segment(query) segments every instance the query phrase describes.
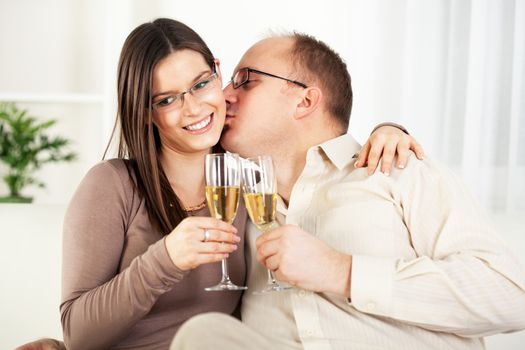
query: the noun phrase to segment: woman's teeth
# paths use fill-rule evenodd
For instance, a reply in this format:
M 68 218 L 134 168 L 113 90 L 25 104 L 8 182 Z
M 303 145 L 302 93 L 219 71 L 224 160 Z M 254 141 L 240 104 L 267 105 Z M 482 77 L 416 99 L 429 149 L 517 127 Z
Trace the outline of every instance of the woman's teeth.
M 211 121 L 211 116 L 210 116 L 198 123 L 189 125 L 184 127 L 186 129 L 192 131 L 196 131 L 202 129 L 208 125 Z

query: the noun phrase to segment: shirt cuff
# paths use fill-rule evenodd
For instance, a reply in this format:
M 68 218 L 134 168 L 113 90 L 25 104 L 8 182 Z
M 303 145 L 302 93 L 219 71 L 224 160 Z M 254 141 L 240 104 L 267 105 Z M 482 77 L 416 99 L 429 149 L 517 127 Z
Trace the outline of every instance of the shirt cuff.
M 399 124 L 398 124 L 391 122 L 383 122 L 385 123 L 381 123 L 374 127 L 374 128 L 370 134 L 374 133 L 378 128 L 385 126 L 390 126 L 395 127 L 399 129 L 405 133 L 405 134 L 410 135 L 406 128 Z
M 351 304 L 360 311 L 367 313 L 381 315 L 388 315 L 391 308 L 392 298 L 392 282 L 395 269 L 395 259 L 390 258 L 362 255 L 352 255 L 352 261 L 351 284 Z

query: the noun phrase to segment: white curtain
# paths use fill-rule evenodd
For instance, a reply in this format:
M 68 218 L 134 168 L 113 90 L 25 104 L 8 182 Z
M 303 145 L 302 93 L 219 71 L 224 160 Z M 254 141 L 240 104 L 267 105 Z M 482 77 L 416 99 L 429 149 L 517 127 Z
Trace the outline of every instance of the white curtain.
M 395 0 L 366 1 L 351 1 L 348 9 L 350 17 L 348 62 L 354 81 L 355 107 L 350 127 L 362 133 L 375 123 L 385 119 L 393 119 L 407 126 L 431 156 L 447 164 L 463 177 L 469 188 L 489 211 L 514 213 L 525 211 L 525 0 Z M 362 123 L 371 116 L 373 123 Z

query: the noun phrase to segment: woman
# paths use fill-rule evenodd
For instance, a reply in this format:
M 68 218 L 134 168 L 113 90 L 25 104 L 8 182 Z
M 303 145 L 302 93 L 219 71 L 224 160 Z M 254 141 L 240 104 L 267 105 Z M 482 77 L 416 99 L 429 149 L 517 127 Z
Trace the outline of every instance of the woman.
M 118 158 L 102 162 L 91 169 L 81 183 L 69 206 L 64 222 L 62 302 L 60 307 L 66 347 L 73 349 L 167 349 L 176 331 L 185 320 L 198 313 L 216 311 L 233 314 L 238 306 L 241 296 L 239 292 L 211 293 L 203 288 L 215 284 L 220 276 L 220 259 L 229 257 L 230 275 L 235 284 L 243 284 L 245 276 L 243 241 L 246 212 L 241 206 L 233 226 L 211 218 L 205 203 L 204 186 L 204 158 L 206 154 L 219 150 L 217 146 L 225 118 L 225 106 L 219 63 L 204 42 L 193 30 L 181 23 L 170 19 L 158 19 L 153 22 L 140 25 L 127 37 L 121 53 L 118 70 L 118 119 L 121 132 Z

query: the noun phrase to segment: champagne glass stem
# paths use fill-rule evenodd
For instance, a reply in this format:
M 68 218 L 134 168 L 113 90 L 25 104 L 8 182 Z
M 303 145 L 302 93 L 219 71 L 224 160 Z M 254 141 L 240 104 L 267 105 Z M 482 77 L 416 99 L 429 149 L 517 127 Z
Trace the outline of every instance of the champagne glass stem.
M 271 270 L 269 269 L 267 269 L 268 281 L 268 286 L 274 285 L 278 285 L 278 284 Z M 272 228 L 274 224 L 274 222 L 271 222 L 268 228 L 262 232 L 264 234 Z
M 221 263 L 222 273 L 222 280 L 225 281 L 230 281 L 229 275 L 228 264 L 227 259 L 222 259 Z
M 267 268 L 267 273 L 268 279 L 267 283 L 263 290 L 259 291 L 260 292 L 255 292 L 256 294 L 274 292 L 285 291 L 291 289 L 291 287 L 289 286 L 279 284 L 277 280 L 275 278 L 271 270 Z M 263 234 L 270 230 L 274 223 L 273 221 L 262 233 Z
M 270 285 L 277 284 L 277 283 L 271 271 L 272 270 L 267 269 L 268 279 L 268 285 Z

